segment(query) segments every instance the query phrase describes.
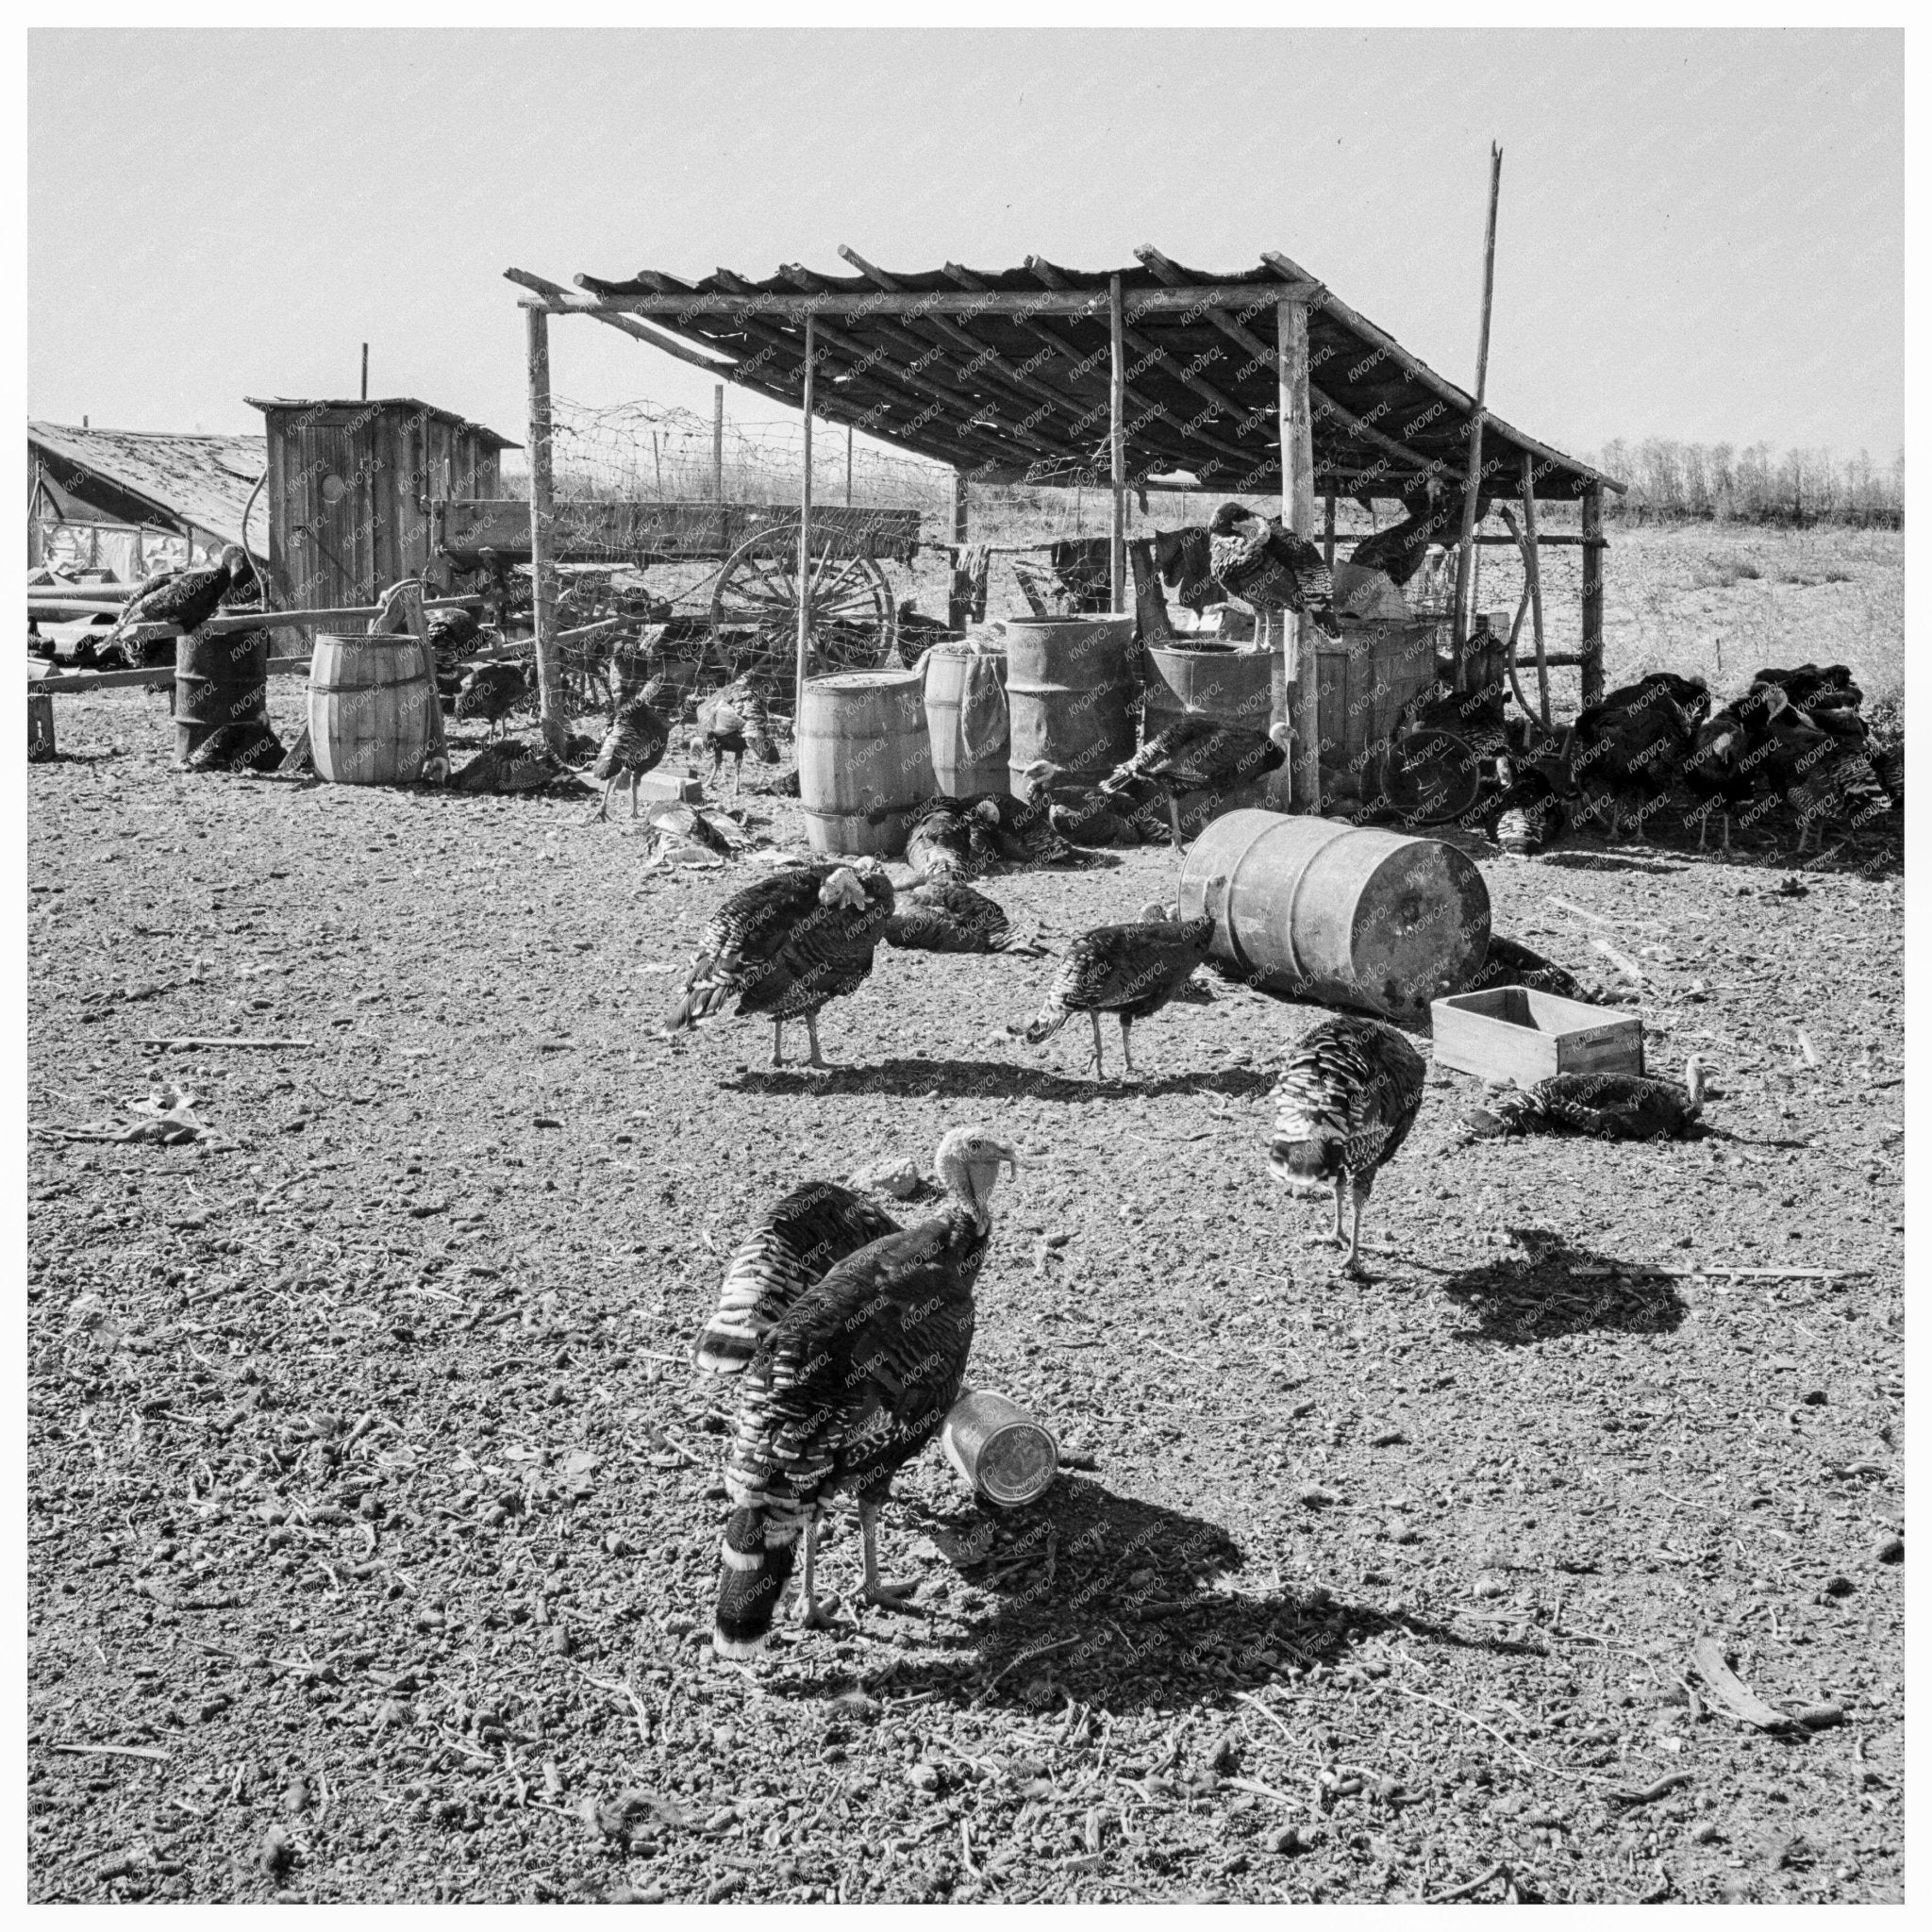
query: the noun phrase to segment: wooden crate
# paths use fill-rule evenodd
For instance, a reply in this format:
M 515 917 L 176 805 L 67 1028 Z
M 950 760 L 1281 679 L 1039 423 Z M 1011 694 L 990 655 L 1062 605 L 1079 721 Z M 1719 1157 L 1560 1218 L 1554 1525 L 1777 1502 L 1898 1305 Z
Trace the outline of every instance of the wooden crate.
M 1494 1081 L 1512 1080 L 1524 1087 L 1560 1073 L 1642 1073 L 1643 1065 L 1642 1025 L 1637 1017 L 1609 1015 L 1606 1009 L 1518 986 L 1505 986 L 1437 999 L 1432 1004 L 1435 1063 Z

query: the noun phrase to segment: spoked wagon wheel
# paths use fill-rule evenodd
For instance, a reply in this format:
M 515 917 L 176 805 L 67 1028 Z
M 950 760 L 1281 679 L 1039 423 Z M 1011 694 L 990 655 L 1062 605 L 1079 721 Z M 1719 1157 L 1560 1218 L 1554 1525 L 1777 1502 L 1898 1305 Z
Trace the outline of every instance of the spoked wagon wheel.
M 718 661 L 730 677 L 750 674 L 789 706 L 796 652 L 800 595 L 796 525 L 789 533 L 781 526 L 759 532 L 732 553 L 719 574 L 711 607 L 711 626 Z M 808 675 L 877 667 L 891 660 L 896 648 L 897 616 L 891 587 L 880 564 L 867 556 L 834 558 L 828 545 L 813 558 L 807 587 L 810 614 Z

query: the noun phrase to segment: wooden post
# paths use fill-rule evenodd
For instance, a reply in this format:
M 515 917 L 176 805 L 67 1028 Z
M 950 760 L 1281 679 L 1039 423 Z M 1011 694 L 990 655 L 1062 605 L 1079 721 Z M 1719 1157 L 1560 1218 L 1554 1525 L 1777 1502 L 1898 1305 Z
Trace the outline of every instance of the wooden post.
M 1325 492 L 1323 540 L 1324 565 L 1332 574 L 1335 561 L 1337 495 L 1333 490 Z
M 1457 574 L 1454 629 L 1458 659 L 1468 637 L 1471 614 L 1468 606 L 1472 586 L 1474 533 L 1481 470 L 1487 360 L 1491 329 L 1496 225 L 1502 155 L 1500 146 L 1492 142 L 1491 182 L 1486 232 L 1483 291 L 1474 409 L 1471 420 L 1468 478 Z
M 364 401 L 368 399 L 368 371 L 369 346 L 366 341 L 361 344 L 360 399 Z
M 1586 707 L 1598 703 L 1604 696 L 1603 650 L 1604 608 L 1603 582 L 1605 550 L 1602 541 L 1603 515 L 1603 488 L 1598 482 L 1586 485 L 1582 499 L 1581 534 L 1583 538 L 1581 675 L 1581 703 Z
M 1281 519 L 1285 529 L 1307 540 L 1314 536 L 1312 431 L 1308 386 L 1307 314 L 1303 301 L 1283 297 L 1276 306 L 1278 427 L 1281 467 Z M 1291 797 L 1297 808 L 1311 813 L 1321 812 L 1320 741 L 1316 630 L 1308 615 L 1281 613 L 1285 683 L 1295 741 L 1289 777 Z
M 1125 507 L 1126 503 L 1124 430 L 1125 374 L 1123 292 L 1120 275 L 1114 274 L 1109 280 L 1111 369 L 1109 408 L 1109 453 L 1111 497 L 1110 551 L 1110 609 L 1121 613 L 1126 607 Z
M 845 507 L 849 509 L 853 503 L 854 431 L 852 425 L 848 424 L 847 434 L 845 489 Z
M 1547 658 L 1535 505 L 1535 469 L 1533 457 L 1525 452 L 1523 461 L 1523 482 L 1522 487 L 1525 538 L 1524 557 L 1532 615 L 1541 724 L 1547 732 L 1551 725 Z
M 713 481 L 713 499 L 722 506 L 724 499 L 724 385 L 717 384 L 714 392 Z
M 560 757 L 567 740 L 560 711 L 562 692 L 555 635 L 557 587 L 552 550 L 553 520 L 553 425 L 546 310 L 534 308 L 525 310 L 527 340 L 533 643 L 538 677 L 540 727 L 547 746 Z
M 798 604 L 797 654 L 793 718 L 794 734 L 800 728 L 811 629 L 810 610 L 812 471 L 812 413 L 815 381 L 815 317 L 808 313 L 806 318 L 803 406 L 803 463 L 797 589 Z

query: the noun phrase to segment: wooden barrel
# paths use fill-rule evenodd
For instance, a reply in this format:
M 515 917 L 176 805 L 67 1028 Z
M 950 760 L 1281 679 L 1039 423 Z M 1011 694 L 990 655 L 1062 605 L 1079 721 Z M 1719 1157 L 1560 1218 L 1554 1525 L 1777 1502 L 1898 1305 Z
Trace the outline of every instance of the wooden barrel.
M 812 850 L 826 855 L 896 857 L 904 852 L 912 810 L 933 793 L 933 778 L 921 673 L 895 668 L 833 675 L 810 680 L 806 686 L 797 728 L 800 794 Z
M 1353 1007 L 1412 1024 L 1425 1022 L 1431 1000 L 1462 987 L 1488 953 L 1491 906 L 1481 872 L 1462 852 L 1443 841 L 1251 808 L 1231 813 L 1209 824 L 1186 856 L 1178 892 L 1182 918 L 1199 917 L 1211 905 L 1218 918 L 1213 951 L 1267 990 Z
M 234 633 L 185 635 L 176 640 L 173 709 L 176 724 L 176 757 L 184 761 L 217 729 L 225 724 L 267 720 L 266 686 L 271 637 L 266 629 Z
M 1376 799 L 1381 790 L 1381 765 L 1396 731 L 1402 708 L 1436 676 L 1436 623 L 1428 622 L 1344 624 L 1341 642 L 1317 633 L 1317 708 L 1322 807 L 1357 805 Z
M 1036 760 L 1047 758 L 1074 777 L 1091 780 L 1106 776 L 1135 751 L 1132 706 L 1137 618 L 1109 614 L 1059 619 L 1014 619 L 1006 623 L 1008 671 L 1007 686 L 1010 716 L 1009 766 L 1014 794 L 1021 792 L 1023 773 Z
M 962 640 L 936 642 L 924 656 L 924 699 L 933 774 L 939 792 L 952 797 L 1008 791 L 1009 720 L 1007 691 L 1008 658 L 996 625 Z
M 417 781 L 431 742 L 431 709 L 435 696 L 426 675 L 421 641 L 408 636 L 378 637 L 321 633 L 316 637 L 308 694 L 308 720 L 315 769 L 326 781 L 355 784 L 394 784 Z

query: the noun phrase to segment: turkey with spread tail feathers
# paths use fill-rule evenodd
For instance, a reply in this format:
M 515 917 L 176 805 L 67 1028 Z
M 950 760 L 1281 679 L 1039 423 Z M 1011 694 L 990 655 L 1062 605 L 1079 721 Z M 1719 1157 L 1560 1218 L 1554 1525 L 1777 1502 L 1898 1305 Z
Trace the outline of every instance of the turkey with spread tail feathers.
M 948 1198 L 936 1216 L 871 1242 L 840 1261 L 774 1320 L 743 1369 L 737 1418 L 723 1478 L 734 1507 L 724 1529 L 713 1645 L 721 1659 L 749 1661 L 762 1649 L 803 1538 L 803 1620 L 808 1628 L 829 1624 L 816 1592 L 815 1547 L 818 1520 L 835 1494 L 856 1499 L 862 1527 L 865 1601 L 896 1608 L 912 1591 L 879 1580 L 875 1524 L 895 1472 L 939 1434 L 962 1385 L 974 1328 L 974 1288 L 991 1236 L 991 1198 L 1002 1169 L 1018 1172 L 1014 1148 L 984 1129 L 961 1128 L 945 1135 L 935 1164 Z
M 1540 1129 L 1567 1130 L 1604 1140 L 1645 1141 L 1682 1138 L 1701 1118 L 1707 1090 L 1705 1063 L 1694 1054 L 1687 1061 L 1683 1084 L 1656 1076 L 1581 1073 L 1559 1074 L 1524 1089 L 1509 1087 L 1486 1095 L 1483 1104 L 1467 1116 L 1468 1130 L 1479 1139 Z
M 1278 519 L 1265 519 L 1231 501 L 1221 507 L 1209 525 L 1209 552 L 1211 572 L 1230 594 L 1259 608 L 1286 608 L 1309 615 L 1318 627 L 1334 639 L 1341 633 L 1333 607 L 1332 579 L 1319 547 L 1283 528 Z
M 707 924 L 679 1002 L 660 1028 L 663 1037 L 716 1019 L 735 997 L 739 1016 L 767 1016 L 774 1024 L 774 1066 L 782 1066 L 783 1024 L 803 1018 L 810 1043 L 809 1066 L 825 1068 L 816 1034 L 816 1014 L 828 1000 L 854 992 L 872 972 L 875 945 L 895 907 L 891 883 L 875 863 L 862 861 L 862 870 L 828 861 L 786 868 L 727 897 Z
M 1335 1212 L 1331 1240 L 1341 1244 L 1343 1191 L 1352 1195 L 1353 1217 L 1345 1274 L 1360 1274 L 1360 1217 L 1378 1170 L 1398 1151 L 1419 1113 L 1425 1079 L 1424 1060 L 1395 1027 L 1369 1019 L 1333 1018 L 1315 1025 L 1289 1053 L 1274 1092 L 1277 1111 L 1269 1150 L 1272 1172 L 1295 1194 L 1317 1196 L 1332 1189 Z
M 1044 949 L 1015 933 L 1003 908 L 991 899 L 961 884 L 938 879 L 913 886 L 899 901 L 883 932 L 887 943 L 894 948 L 946 953 L 994 953 L 1039 954 Z
M 670 723 L 656 709 L 656 701 L 663 695 L 664 680 L 659 676 L 647 681 L 639 694 L 623 702 L 589 772 L 590 779 L 604 786 L 596 817 L 607 820 L 611 794 L 626 775 L 630 778 L 631 818 L 637 818 L 640 779 L 661 762 L 670 741 Z
M 1131 797 L 1139 787 L 1151 787 L 1166 803 L 1174 851 L 1182 849 L 1179 795 L 1202 791 L 1216 795 L 1251 783 L 1284 765 L 1293 740 L 1287 723 L 1274 724 L 1266 733 L 1225 723 L 1204 714 L 1191 714 L 1161 730 L 1099 785 L 1099 791 L 1110 798 L 1124 793 Z
M 1119 1018 L 1122 1051 L 1128 1075 L 1133 1075 L 1129 1032 L 1134 1020 L 1150 1016 L 1170 1001 L 1208 958 L 1217 923 L 1212 909 L 1193 921 L 1178 922 L 1158 902 L 1142 907 L 1141 921 L 1095 928 L 1076 936 L 1063 957 L 1037 1017 L 1029 1025 L 1009 1027 L 1010 1034 L 1038 1046 L 1061 1029 L 1075 1012 L 1088 1012 L 1092 1029 L 1094 1072 L 1104 1077 L 1100 1013 L 1112 1011 Z M 1225 885 L 1224 877 L 1208 881 L 1208 892 Z

